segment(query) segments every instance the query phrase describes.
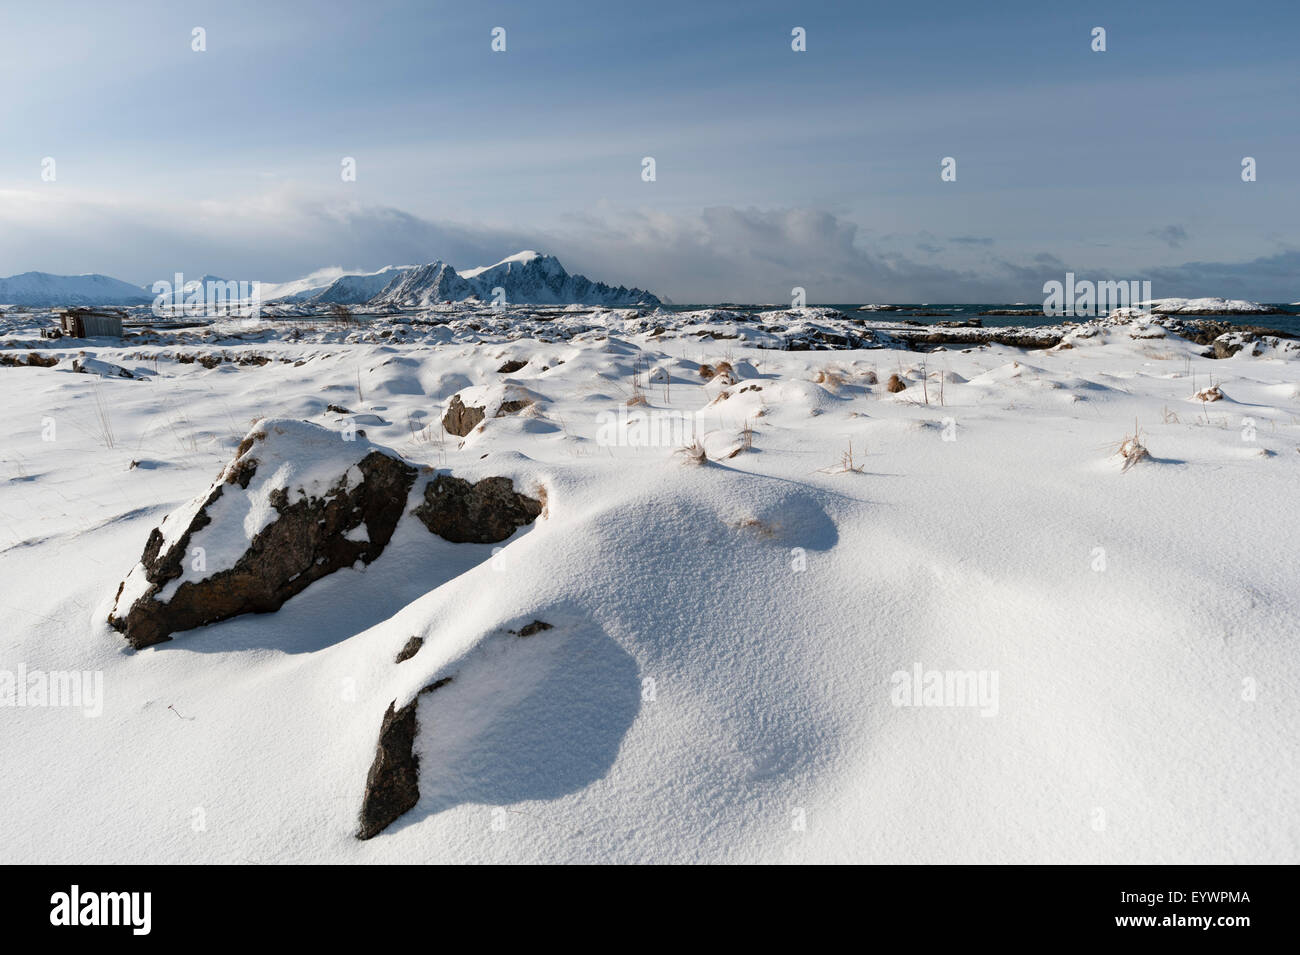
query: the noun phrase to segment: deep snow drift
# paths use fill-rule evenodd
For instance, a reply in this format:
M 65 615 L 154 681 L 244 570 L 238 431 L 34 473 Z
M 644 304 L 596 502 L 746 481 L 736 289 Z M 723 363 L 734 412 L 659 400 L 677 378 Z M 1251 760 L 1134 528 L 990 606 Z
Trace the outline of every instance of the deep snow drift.
M 720 309 L 690 314 L 579 309 L 530 312 L 452 307 L 345 326 L 291 318 L 140 335 L 117 342 L 42 342 L 18 319 L 0 337 L 0 396 L 8 409 L 0 508 L 0 602 L 10 619 L 0 646 L 0 808 L 9 862 L 786 861 L 943 862 L 1298 862 L 1296 667 L 1300 606 L 1294 575 L 1300 447 L 1300 370 L 1294 341 L 1243 336 L 1197 341 L 1181 320 L 1110 320 L 1026 332 L 1036 349 L 989 342 L 994 330 L 948 329 L 926 354 L 892 347 L 915 331 L 809 310 L 744 318 Z M 263 471 L 206 526 L 208 573 L 228 565 L 268 524 L 276 480 L 323 498 L 361 445 L 391 449 L 419 472 L 383 553 L 316 579 L 273 612 L 240 614 L 137 652 L 106 620 L 149 539 L 240 459 L 240 444 L 263 418 L 291 421 Z M 498 544 L 447 540 L 414 515 L 435 475 L 505 479 L 545 509 Z M 385 713 L 414 705 L 417 800 L 368 841 L 356 837 Z M 50 672 L 102 674 L 100 709 L 34 703 Z

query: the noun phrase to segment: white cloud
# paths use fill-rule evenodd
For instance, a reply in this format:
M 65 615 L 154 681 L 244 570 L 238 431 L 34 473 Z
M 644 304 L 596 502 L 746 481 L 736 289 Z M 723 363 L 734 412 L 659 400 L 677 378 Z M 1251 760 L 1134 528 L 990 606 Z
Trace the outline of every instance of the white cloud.
M 810 302 L 905 301 L 1027 301 L 1037 294 L 1044 277 L 1058 277 L 1068 268 L 1081 275 L 1104 272 L 1047 253 L 990 255 L 983 240 L 955 240 L 956 248 L 931 252 L 922 263 L 904 253 L 929 234 L 895 234 L 872 240 L 854 223 L 826 211 L 803 208 L 768 209 L 716 206 L 689 213 L 629 208 L 602 203 L 547 228 L 484 228 L 422 218 L 390 206 L 344 202 L 292 190 L 279 190 L 235 201 L 199 200 L 165 201 L 81 192 L 52 184 L 50 188 L 0 191 L 0 259 L 11 273 L 33 269 L 63 273 L 100 272 L 141 284 L 179 272 L 282 282 L 331 266 L 362 270 L 442 259 L 459 268 L 488 264 L 525 247 L 556 254 L 569 270 L 597 280 L 646 288 L 681 302 L 788 301 L 794 285 L 805 288 Z M 1294 300 L 1298 291 L 1290 286 L 1296 252 L 1242 263 L 1198 263 L 1147 270 L 1163 284 L 1162 294 L 1233 294 L 1268 300 Z

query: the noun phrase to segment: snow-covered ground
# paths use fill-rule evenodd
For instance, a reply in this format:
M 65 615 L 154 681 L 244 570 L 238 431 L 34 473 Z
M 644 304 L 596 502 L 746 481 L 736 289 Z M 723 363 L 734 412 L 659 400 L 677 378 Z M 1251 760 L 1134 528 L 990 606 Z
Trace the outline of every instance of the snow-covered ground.
M 0 858 L 9 862 L 787 861 L 1184 863 L 1300 861 L 1297 544 L 1300 537 L 1300 354 L 1290 340 L 1239 340 L 1224 359 L 1174 332 L 1181 320 L 1108 320 L 1027 333 L 1061 344 L 1033 350 L 980 342 L 981 329 L 947 329 L 970 340 L 924 354 L 891 346 L 900 327 L 809 310 L 760 316 L 577 309 L 529 312 L 451 307 L 348 326 L 289 320 L 153 333 L 117 342 L 40 341 L 33 316 L 6 319 L 0 344 L 0 399 L 6 409 L 0 494 L 0 705 L 7 673 L 102 673 L 102 707 L 0 706 Z M 205 493 L 262 418 L 306 420 L 469 480 L 498 475 L 545 499 L 545 514 L 501 545 L 447 542 L 405 518 L 379 558 L 320 578 L 274 613 L 239 616 L 135 652 L 106 619 L 155 526 Z M 418 701 L 419 803 L 374 839 L 357 840 L 357 818 L 385 710 Z M 456 438 L 438 423 L 455 395 L 469 405 L 532 402 Z M 265 527 L 268 514 L 230 507 L 219 540 Z M 1135 432 L 1148 454 L 1128 461 L 1116 451 Z M 417 635 L 424 646 L 403 663 L 394 658 Z M 518 637 L 536 619 L 552 629 Z

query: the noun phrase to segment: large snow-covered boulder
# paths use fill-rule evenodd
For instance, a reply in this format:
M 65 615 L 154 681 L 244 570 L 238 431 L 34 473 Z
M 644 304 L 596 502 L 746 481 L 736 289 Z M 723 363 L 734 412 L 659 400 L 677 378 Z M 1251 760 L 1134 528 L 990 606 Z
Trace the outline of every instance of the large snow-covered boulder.
M 411 502 L 409 513 L 431 532 L 453 543 L 496 543 L 505 540 L 543 513 L 544 493 L 535 498 L 515 491 L 509 477 L 486 477 L 474 483 L 426 468 L 425 486 L 412 502 L 411 492 L 420 471 L 395 452 L 367 441 L 359 432 L 339 432 L 304 421 L 267 418 L 257 423 L 240 445 L 234 458 L 204 494 L 168 515 L 150 535 L 141 558 L 120 586 L 108 621 L 137 649 L 171 639 L 170 635 L 242 614 L 273 612 L 318 579 L 360 561 L 368 565 L 381 555 Z
M 543 511 L 544 502 L 515 491 L 511 480 L 504 477 L 488 477 L 474 483 L 446 474 L 438 474 L 424 485 L 422 503 L 412 512 L 430 531 L 453 543 L 498 543 L 512 536 L 518 528 L 532 523 Z
M 498 418 L 518 413 L 538 402 L 541 396 L 517 384 L 509 383 L 467 388 L 452 396 L 442 417 L 443 428 L 450 434 L 462 437 L 468 436 L 475 427 L 487 418 Z
M 360 561 L 368 565 L 382 553 L 403 513 L 418 470 L 394 453 L 358 437 L 301 421 L 268 418 L 258 423 L 238 448 L 237 455 L 205 493 L 166 517 L 151 533 L 141 559 L 120 586 L 109 621 L 136 649 L 169 640 L 172 634 L 246 613 L 274 611 L 317 579 Z

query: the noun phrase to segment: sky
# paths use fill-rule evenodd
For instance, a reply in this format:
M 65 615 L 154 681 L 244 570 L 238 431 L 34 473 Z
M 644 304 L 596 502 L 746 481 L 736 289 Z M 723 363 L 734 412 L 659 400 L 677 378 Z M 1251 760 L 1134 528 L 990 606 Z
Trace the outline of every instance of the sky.
M 1153 296 L 1214 295 L 1274 302 L 1300 301 L 1300 74 L 1294 54 L 1300 4 L 1290 2 L 1065 2 L 790 3 L 402 2 L 132 2 L 123 4 L 0 1 L 0 272 L 105 273 L 140 285 L 180 273 L 283 282 L 331 265 L 358 271 L 443 260 L 460 269 L 489 264 L 522 249 L 542 250 L 591 279 L 646 288 L 678 302 L 783 302 L 800 286 L 811 303 L 1040 301 L 1046 280 L 1151 280 Z M 1256 181 L 1242 181 L 1242 158 L 1255 159 Z M 1092 50 L 1094 27 L 1105 28 L 1106 52 Z M 940 178 L 944 157 L 955 159 L 956 180 Z M 806 50 L 792 50 L 793 28 L 805 30 Z M 505 51 L 492 50 L 495 27 L 505 29 Z M 355 160 L 355 181 L 342 177 L 344 159 Z M 644 158 L 654 158 L 654 181 L 643 179 Z

